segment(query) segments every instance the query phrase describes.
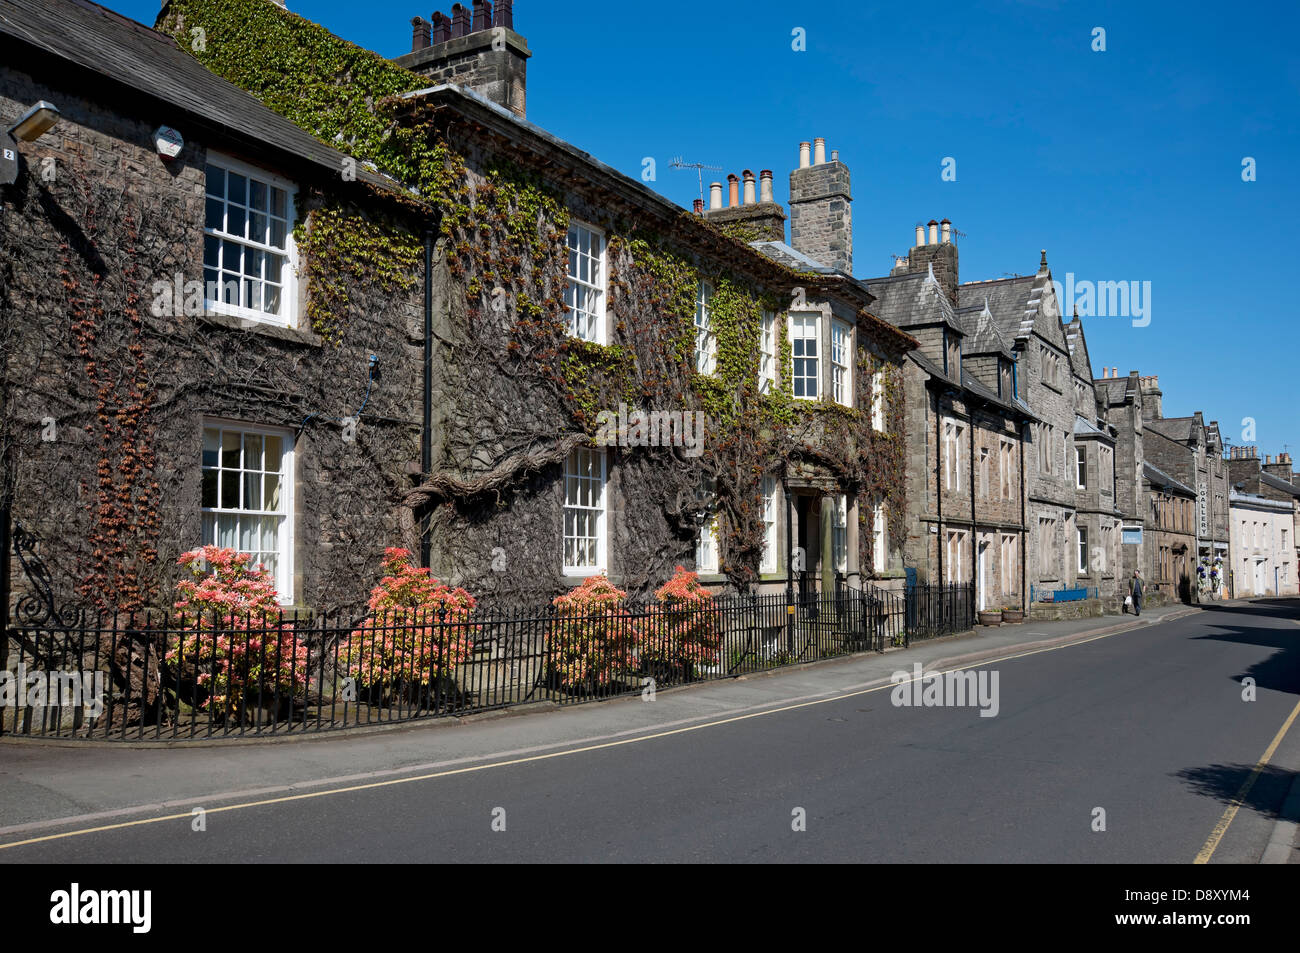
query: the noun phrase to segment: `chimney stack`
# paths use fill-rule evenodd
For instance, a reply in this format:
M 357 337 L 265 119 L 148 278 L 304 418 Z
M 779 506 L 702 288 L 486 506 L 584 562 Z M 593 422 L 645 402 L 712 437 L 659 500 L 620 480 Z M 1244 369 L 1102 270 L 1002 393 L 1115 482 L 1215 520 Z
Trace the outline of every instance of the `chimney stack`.
M 413 30 L 412 47 L 412 53 L 427 48 L 431 45 L 431 32 L 430 25 L 421 18 L 417 16 L 411 22 Z
M 952 241 L 952 223 L 946 218 L 941 222 L 932 219 L 925 225 L 916 225 L 916 244 L 907 256 L 905 268 L 897 266 L 893 273 L 913 273 L 926 274 L 932 269 L 941 289 L 954 306 L 958 305 L 959 266 L 957 245 Z M 942 241 L 940 241 L 940 229 L 942 225 Z
M 521 117 L 526 113 L 526 62 L 532 56 L 525 39 L 513 30 L 512 0 L 473 0 L 473 13 L 462 2 L 453 4 L 450 16 L 434 11 L 430 25 L 418 17 L 412 20 L 413 36 L 411 52 L 392 60 L 395 64 L 427 78 L 430 85 L 455 84 L 472 90 Z
M 743 194 L 740 190 L 741 179 L 733 174 L 728 175 L 729 204 L 727 208 L 722 208 L 722 187 L 720 183 L 712 183 L 710 187 L 711 194 L 710 207 L 705 215 L 706 219 L 744 241 L 771 241 L 784 242 L 786 216 L 781 206 L 774 201 L 771 170 L 761 170 L 761 180 L 757 181 L 752 170 L 746 168 L 743 172 Z M 760 192 L 756 200 L 756 184 Z
M 851 181 L 849 168 L 838 157 L 829 162 L 825 161 L 825 139 L 819 137 L 814 140 L 814 163 L 808 164 L 808 142 L 800 142 L 800 167 L 790 172 L 790 243 L 796 250 L 825 265 L 849 275 L 853 274 L 852 249 Z

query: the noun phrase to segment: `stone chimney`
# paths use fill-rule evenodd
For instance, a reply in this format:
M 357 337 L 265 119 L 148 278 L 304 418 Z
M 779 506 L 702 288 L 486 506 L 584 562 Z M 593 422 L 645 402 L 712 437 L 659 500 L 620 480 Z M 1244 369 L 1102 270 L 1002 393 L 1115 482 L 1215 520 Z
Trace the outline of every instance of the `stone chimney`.
M 497 0 L 495 8 L 491 0 L 474 0 L 472 9 L 461 3 L 452 4 L 450 17 L 435 11 L 430 24 L 417 17 L 411 21 L 413 30 L 412 51 L 393 60 L 396 64 L 427 77 L 430 86 L 449 82 L 471 89 L 523 118 L 526 111 L 526 62 L 531 56 L 526 40 L 513 29 L 512 0 Z
M 1282 452 L 1263 465 L 1263 470 L 1275 477 L 1294 483 L 1296 479 L 1292 469 L 1292 458 L 1288 452 Z
M 1158 376 L 1141 376 L 1138 381 L 1143 400 L 1143 420 L 1147 421 L 1163 419 L 1162 408 L 1162 392 L 1159 387 Z
M 952 241 L 952 223 L 945 217 L 941 223 L 932 219 L 926 226 L 916 225 L 916 244 L 911 249 L 906 259 L 900 261 L 890 274 L 925 273 L 932 267 L 940 287 L 955 307 L 958 303 L 959 270 L 957 245 Z
M 847 274 L 852 274 L 852 249 L 851 188 L 849 168 L 837 157 L 825 162 L 825 140 L 814 139 L 815 147 L 812 164 L 805 165 L 807 158 L 806 143 L 800 143 L 800 167 L 790 172 L 790 243 L 796 250 L 824 264 Z
M 711 183 L 709 208 L 704 212 L 704 217 L 734 237 L 745 242 L 762 241 L 784 242 L 786 216 L 781 205 L 774 200 L 772 190 L 772 171 L 761 170 L 757 184 L 752 170 L 745 169 L 742 188 L 741 178 L 733 174 L 728 175 L 729 206 L 722 208 L 722 189 L 720 183 Z

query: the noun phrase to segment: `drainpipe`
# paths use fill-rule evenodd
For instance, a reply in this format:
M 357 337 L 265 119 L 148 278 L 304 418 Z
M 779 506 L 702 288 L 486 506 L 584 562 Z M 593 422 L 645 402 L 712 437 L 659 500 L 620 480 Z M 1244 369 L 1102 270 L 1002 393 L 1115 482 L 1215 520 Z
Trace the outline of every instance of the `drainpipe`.
M 936 547 L 938 555 L 938 574 L 937 583 L 942 585 L 945 578 L 944 573 L 944 561 L 945 545 L 943 525 L 943 501 L 942 463 L 943 449 L 941 443 L 940 427 L 941 413 L 941 391 L 935 391 L 936 408 L 935 419 L 935 445 L 936 449 L 935 462 L 937 517 Z
M 421 444 L 421 474 L 424 481 L 430 479 L 432 468 L 432 343 L 433 319 L 432 257 L 434 237 L 433 228 L 428 228 L 424 235 L 424 263 L 425 277 L 424 300 L 423 371 L 423 410 Z M 431 549 L 431 513 L 426 513 L 421 532 L 421 565 L 430 569 Z
M 971 448 L 969 469 L 970 473 L 970 478 L 972 557 L 972 605 L 978 611 L 979 592 L 978 569 L 978 539 L 976 523 L 976 496 L 974 455 L 975 451 L 975 415 L 973 407 L 968 418 Z
M 1025 471 L 1024 458 L 1024 433 L 1029 423 L 1022 422 L 1021 433 L 1019 443 L 1019 476 L 1021 483 L 1021 488 L 1019 492 L 1021 504 L 1021 524 L 1022 528 L 1020 560 L 1022 575 L 1022 610 L 1028 619 L 1029 607 L 1029 600 L 1027 576 L 1027 546 L 1029 533 L 1027 524 Z

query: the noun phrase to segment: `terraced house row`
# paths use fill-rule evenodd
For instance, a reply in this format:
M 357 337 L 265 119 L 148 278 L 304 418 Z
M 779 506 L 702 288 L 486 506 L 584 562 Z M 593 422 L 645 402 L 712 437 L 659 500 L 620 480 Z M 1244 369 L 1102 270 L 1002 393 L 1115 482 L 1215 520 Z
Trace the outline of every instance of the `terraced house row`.
M 269 0 L 167 0 L 152 29 L 85 0 L 0 0 L 0 30 L 13 54 L 0 66 L 0 116 L 6 125 L 29 112 L 56 120 L 42 131 L 20 128 L 9 183 L 1 185 L 4 460 L 11 524 L 42 539 L 42 557 L 62 598 L 100 606 L 156 605 L 175 583 L 178 555 L 208 542 L 252 553 L 271 570 L 284 604 L 319 609 L 358 605 L 386 545 L 417 551 L 439 577 L 492 601 L 537 604 L 599 572 L 644 596 L 684 564 L 717 591 L 968 584 L 982 610 L 1008 607 L 1040 614 L 1116 611 L 1128 579 L 1140 567 L 1159 599 L 1217 597 L 1225 593 L 1235 506 L 1281 512 L 1295 475 L 1267 481 L 1277 507 L 1244 500 L 1262 492 L 1232 489 L 1217 423 L 1162 416 L 1157 380 L 1092 368 L 1081 320 L 1065 316 L 1044 251 L 1033 275 L 962 282 L 953 225 L 946 219 L 916 229 L 914 244 L 888 275 L 855 275 L 850 166 L 821 139 L 791 140 L 788 208 L 774 200 L 772 170 L 744 171 L 711 185 L 708 205 L 680 206 L 527 120 L 527 44 L 508 0 L 413 19 L 411 52 L 392 62 L 352 45 Z M 1295 551 L 1277 578 L 1294 586 Z

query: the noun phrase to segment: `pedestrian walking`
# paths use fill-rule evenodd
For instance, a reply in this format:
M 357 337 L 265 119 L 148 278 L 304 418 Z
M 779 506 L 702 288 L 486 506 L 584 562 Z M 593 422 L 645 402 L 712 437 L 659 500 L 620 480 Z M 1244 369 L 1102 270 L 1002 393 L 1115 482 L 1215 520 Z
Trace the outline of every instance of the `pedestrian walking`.
M 1135 568 L 1133 575 L 1130 581 L 1129 587 L 1135 615 L 1140 616 L 1141 611 L 1144 585 L 1139 570 Z

